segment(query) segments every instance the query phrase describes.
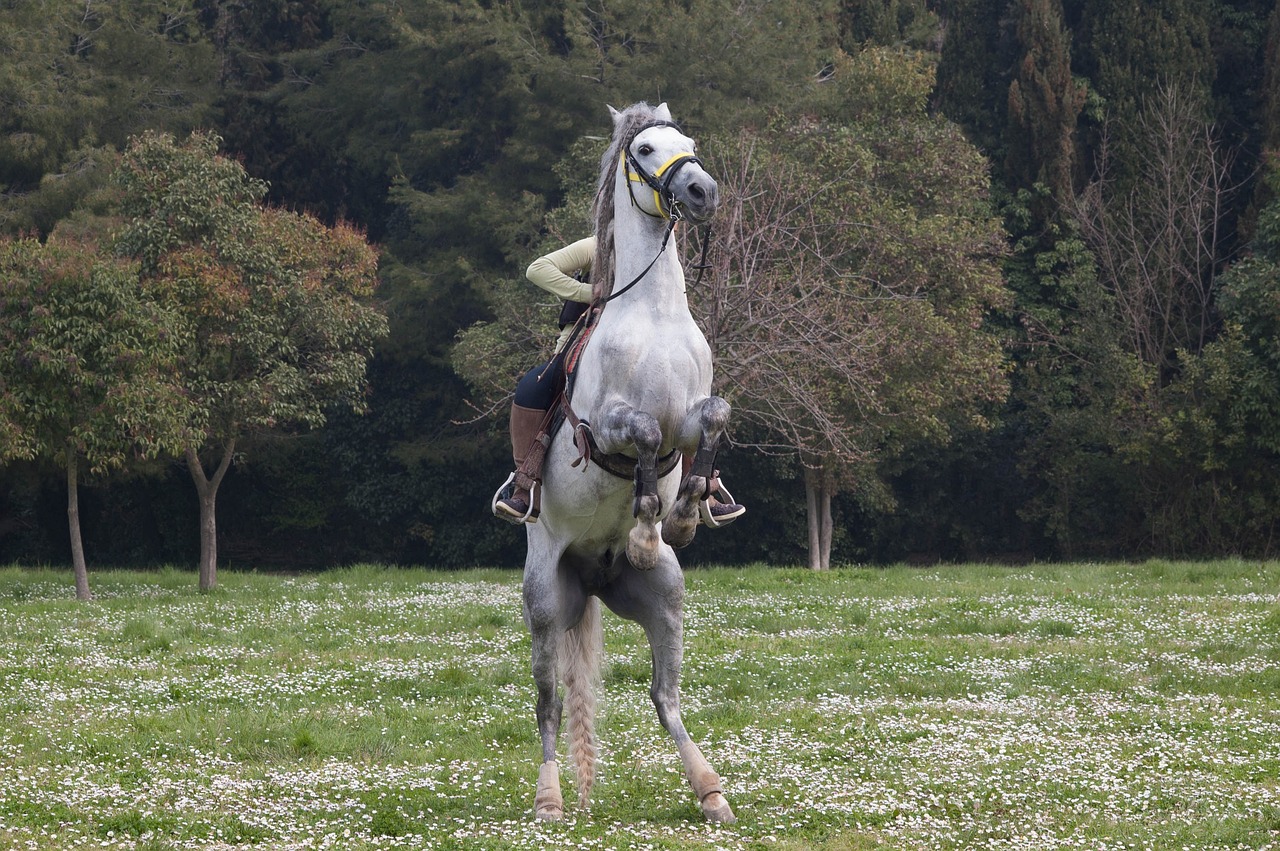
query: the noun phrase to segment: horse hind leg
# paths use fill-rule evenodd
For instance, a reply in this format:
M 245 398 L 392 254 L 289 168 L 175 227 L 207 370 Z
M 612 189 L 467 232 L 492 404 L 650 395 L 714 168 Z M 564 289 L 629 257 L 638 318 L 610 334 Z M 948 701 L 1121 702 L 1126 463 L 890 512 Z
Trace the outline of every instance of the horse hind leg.
M 560 639 L 552 624 L 536 625 L 531 622 L 533 661 L 533 673 L 537 692 L 536 707 L 536 718 L 542 746 L 542 761 L 539 768 L 535 799 L 535 815 L 539 820 L 558 821 L 563 818 L 564 806 L 560 786 L 558 764 L 556 760 L 557 743 L 561 722 L 563 703 L 558 690 L 557 674 Z
M 679 701 L 679 682 L 682 663 L 682 613 L 683 579 L 676 564 L 671 588 L 655 589 L 651 599 L 665 601 L 666 605 L 655 605 L 643 620 L 653 656 L 653 676 L 651 695 L 660 723 L 672 737 L 677 747 L 687 779 L 694 791 L 705 818 L 714 823 L 733 823 L 736 818 L 724 794 L 721 778 L 708 762 L 682 723 Z
M 535 797 L 535 815 L 539 820 L 560 821 L 564 813 L 557 759 L 557 745 L 564 706 L 558 689 L 564 651 L 565 624 L 579 618 L 586 598 L 574 585 L 564 582 L 558 571 L 547 566 L 555 561 L 544 553 L 531 553 L 527 562 L 522 594 L 525 620 L 531 635 L 532 672 L 536 688 L 536 716 L 542 751 Z
M 557 744 L 563 714 L 567 723 L 568 751 L 577 782 L 580 807 L 587 808 L 595 776 L 596 753 L 594 727 L 603 645 L 599 601 L 578 592 L 576 588 L 566 590 L 555 581 L 548 581 L 544 574 L 527 575 L 524 589 L 526 617 L 532 636 L 532 665 L 537 694 L 537 719 L 542 748 L 535 798 L 535 815 L 539 820 L 560 821 L 565 814 L 557 755 Z M 570 623 L 577 621 L 576 626 L 564 629 L 565 620 Z M 563 700 L 558 689 L 562 682 L 564 687 Z
M 716 450 L 727 423 L 730 410 L 728 403 L 719 397 L 712 396 L 706 399 L 691 411 L 682 428 L 681 436 L 697 434 L 698 448 L 689 471 L 682 480 L 676 502 L 663 522 L 662 539 L 674 548 L 681 548 L 691 543 L 697 530 L 701 502 L 707 498 L 708 483 L 713 474 Z

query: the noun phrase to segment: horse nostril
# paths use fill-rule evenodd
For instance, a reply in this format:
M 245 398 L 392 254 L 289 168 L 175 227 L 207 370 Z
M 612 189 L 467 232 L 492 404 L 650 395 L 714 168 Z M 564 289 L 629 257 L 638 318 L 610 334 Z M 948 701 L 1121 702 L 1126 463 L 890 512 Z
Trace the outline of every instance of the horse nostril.
M 688 192 L 692 199 L 697 202 L 701 203 L 705 201 L 706 193 L 699 184 L 694 183 L 689 185 Z

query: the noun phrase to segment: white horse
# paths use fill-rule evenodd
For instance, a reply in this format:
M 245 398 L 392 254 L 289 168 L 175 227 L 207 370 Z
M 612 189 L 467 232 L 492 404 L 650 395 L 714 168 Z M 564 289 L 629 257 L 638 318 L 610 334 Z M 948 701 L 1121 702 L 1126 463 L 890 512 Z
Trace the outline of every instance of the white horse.
M 692 539 L 730 406 L 711 394 L 712 364 L 708 343 L 689 311 L 681 262 L 668 240 L 677 218 L 703 222 L 715 212 L 718 188 L 694 154 L 695 144 L 673 123 L 668 107 L 637 104 L 620 113 L 610 108 L 614 124 L 613 140 L 604 156 L 595 205 L 597 252 L 592 271 L 597 306 L 603 306 L 577 367 L 571 405 L 594 437 L 593 453 L 582 466 L 572 428 L 562 428 L 553 436 L 544 467 L 540 522 L 527 526 L 528 546 L 523 585 L 524 616 L 532 634 L 532 661 L 542 753 L 535 803 L 536 817 L 556 821 L 564 815 L 556 753 L 563 708 L 567 710 L 569 750 L 575 769 L 580 806 L 587 807 L 595 770 L 594 718 L 602 645 L 599 602 L 645 628 L 654 663 L 651 695 L 659 719 L 676 744 L 688 779 L 708 820 L 722 823 L 735 820 L 719 779 L 683 726 L 679 706 L 684 578 L 673 548 L 686 545 Z M 634 468 L 634 484 L 607 470 L 604 455 Z M 681 482 L 679 456 L 696 454 L 691 472 Z M 561 678 L 565 689 L 563 704 L 557 686 Z

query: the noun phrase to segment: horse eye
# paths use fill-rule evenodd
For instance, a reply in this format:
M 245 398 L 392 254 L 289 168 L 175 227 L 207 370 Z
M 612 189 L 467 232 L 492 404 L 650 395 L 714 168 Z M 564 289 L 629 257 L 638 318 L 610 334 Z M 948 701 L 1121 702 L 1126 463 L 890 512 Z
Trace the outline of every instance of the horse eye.
M 638 148 L 638 153 L 642 156 L 647 156 L 653 153 L 653 147 L 647 144 L 643 144 Z

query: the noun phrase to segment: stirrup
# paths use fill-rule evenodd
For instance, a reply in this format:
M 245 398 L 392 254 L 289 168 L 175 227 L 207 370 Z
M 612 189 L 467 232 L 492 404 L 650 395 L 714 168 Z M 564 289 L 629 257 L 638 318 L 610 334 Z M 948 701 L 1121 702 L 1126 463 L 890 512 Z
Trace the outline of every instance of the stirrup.
M 710 497 L 699 502 L 699 510 L 702 523 L 711 529 L 718 529 L 731 524 L 737 519 L 740 514 L 723 521 L 717 520 L 711 512 L 710 507 Z M 720 494 L 725 498 L 720 501 L 724 504 L 737 504 L 729 490 L 721 483 L 716 493 Z
M 522 516 L 516 517 L 499 509 L 499 503 L 507 489 L 513 484 L 517 473 L 513 471 L 494 493 L 491 502 L 491 511 L 495 517 L 519 525 L 531 522 L 537 498 L 539 483 L 535 481 L 529 490 L 529 497 L 528 508 Z M 537 522 L 535 518 L 532 522 Z

